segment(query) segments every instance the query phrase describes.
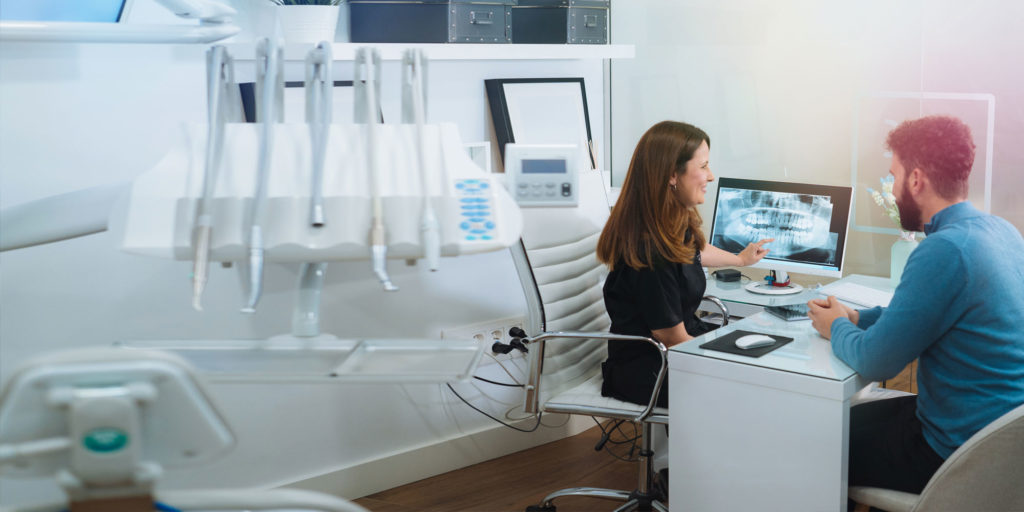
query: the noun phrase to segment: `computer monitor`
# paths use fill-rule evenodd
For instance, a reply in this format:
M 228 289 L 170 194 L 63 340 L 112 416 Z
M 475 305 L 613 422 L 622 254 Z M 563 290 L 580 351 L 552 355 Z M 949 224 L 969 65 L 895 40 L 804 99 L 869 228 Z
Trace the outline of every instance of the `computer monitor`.
M 851 187 L 832 186 L 727 178 L 720 178 L 709 240 L 710 244 L 733 253 L 739 253 L 748 243 L 767 238 L 775 239 L 764 247 L 771 249 L 768 255 L 752 267 L 834 277 L 841 277 L 853 191 Z
M 100 22 L 115 23 L 123 21 L 125 13 L 127 13 L 131 0 L 0 0 L 0 19 L 16 21 L 65 22 Z

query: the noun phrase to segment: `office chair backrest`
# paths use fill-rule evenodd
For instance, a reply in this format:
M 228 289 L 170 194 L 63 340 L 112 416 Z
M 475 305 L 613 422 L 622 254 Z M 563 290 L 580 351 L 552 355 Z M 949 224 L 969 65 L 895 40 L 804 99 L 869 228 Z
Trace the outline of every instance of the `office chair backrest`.
M 1014 510 L 1024 510 L 1024 405 L 1020 405 L 991 423 L 973 436 L 952 454 L 931 479 L 923 491 L 913 511 Z
M 531 337 L 543 332 L 564 331 L 607 331 L 611 324 L 604 307 L 602 287 L 608 269 L 595 258 L 596 245 L 610 212 L 601 173 L 597 171 L 582 171 L 580 175 L 578 207 L 524 207 L 521 245 L 512 247 L 513 258 L 525 295 L 528 309 L 525 330 Z M 542 381 L 530 383 L 540 387 L 542 396 L 528 388 L 526 399 L 526 410 L 535 411 L 543 398 L 583 382 L 599 371 L 600 364 L 607 356 L 607 343 L 598 339 L 574 343 L 530 344 L 531 375 L 538 376 L 543 367 Z

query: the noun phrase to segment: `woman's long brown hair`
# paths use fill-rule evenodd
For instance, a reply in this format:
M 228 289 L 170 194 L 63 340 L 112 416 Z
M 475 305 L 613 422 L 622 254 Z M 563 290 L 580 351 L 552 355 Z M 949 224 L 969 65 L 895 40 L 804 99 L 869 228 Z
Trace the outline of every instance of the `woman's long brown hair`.
M 655 254 L 670 262 L 692 264 L 696 251 L 704 249 L 706 241 L 700 228 L 702 220 L 696 207 L 683 207 L 670 191 L 669 180 L 673 174 L 683 175 L 687 164 L 703 141 L 710 145 L 708 134 L 696 127 L 682 122 L 664 121 L 653 126 L 642 136 L 635 149 L 619 196 L 598 242 L 597 258 L 611 269 L 621 262 L 630 267 L 640 269 L 653 265 Z

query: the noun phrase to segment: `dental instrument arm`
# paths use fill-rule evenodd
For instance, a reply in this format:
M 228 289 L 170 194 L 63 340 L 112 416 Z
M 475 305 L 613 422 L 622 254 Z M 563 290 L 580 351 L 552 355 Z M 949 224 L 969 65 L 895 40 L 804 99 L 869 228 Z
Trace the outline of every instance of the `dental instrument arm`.
M 378 113 L 380 109 L 379 97 L 380 55 L 377 49 L 360 48 L 357 52 L 355 64 L 356 68 L 355 84 L 357 88 L 356 121 L 365 123 L 367 136 L 367 172 L 370 179 L 372 214 L 372 223 L 370 232 L 372 267 L 375 274 L 383 285 L 386 291 L 397 291 L 398 287 L 392 283 L 386 269 L 387 245 L 386 231 L 383 222 L 383 213 L 381 185 L 381 178 L 378 174 L 376 132 L 379 122 Z
M 425 258 L 429 269 L 436 272 L 439 268 L 441 248 L 439 223 L 430 196 L 431 173 L 425 158 L 425 137 L 424 128 L 426 113 L 425 99 L 426 83 L 426 62 L 420 49 L 410 49 L 405 52 L 403 63 L 404 86 L 406 93 L 404 98 L 406 105 L 403 122 L 414 122 L 416 129 L 416 145 L 417 157 L 420 169 L 421 191 L 423 203 L 420 228 Z
M 177 16 L 188 19 L 196 19 L 200 20 L 201 24 L 210 23 L 218 24 L 230 22 L 231 18 L 238 12 L 234 9 L 217 1 L 209 0 L 155 0 L 160 4 L 172 12 Z
M 200 20 L 198 25 L 170 24 L 145 24 L 73 21 L 34 21 L 0 20 L 0 41 L 78 42 L 83 43 L 211 43 L 237 34 L 242 30 L 231 22 L 236 10 L 222 3 L 212 0 L 155 0 L 181 18 Z
M 261 223 L 267 192 L 267 185 L 270 169 L 275 118 L 279 115 L 277 107 L 278 89 L 283 89 L 283 76 L 280 69 L 283 57 L 283 50 L 280 44 L 275 40 L 264 38 L 257 46 L 257 87 L 262 95 L 259 99 L 261 120 L 260 145 L 258 158 L 256 183 L 249 215 L 248 264 L 248 296 L 242 312 L 253 313 L 261 295 L 264 260 L 264 250 Z
M 107 230 L 112 204 L 116 203 L 119 197 L 127 193 L 132 186 L 127 183 L 111 184 L 49 197 L 5 208 L 0 213 L 0 252 L 55 242 L 102 232 Z

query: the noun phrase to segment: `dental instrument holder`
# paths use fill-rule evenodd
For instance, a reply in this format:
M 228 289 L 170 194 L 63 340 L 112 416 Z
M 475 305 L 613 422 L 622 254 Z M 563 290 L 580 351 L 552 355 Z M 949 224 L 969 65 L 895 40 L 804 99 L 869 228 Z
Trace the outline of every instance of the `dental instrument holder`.
M 785 295 L 798 293 L 802 291 L 803 287 L 798 284 L 791 283 L 788 273 L 784 271 L 770 270 L 768 275 L 764 277 L 764 282 L 753 281 L 743 288 L 752 293 L 771 295 Z
M 323 227 L 325 222 L 323 211 L 323 182 L 324 164 L 328 133 L 332 119 L 333 76 L 331 70 L 332 57 L 330 42 L 321 42 L 307 54 L 305 80 L 306 102 L 306 120 L 310 128 L 313 155 L 312 162 L 312 182 L 310 216 L 310 223 L 315 228 Z M 298 287 L 298 293 L 294 308 L 292 320 L 292 334 L 297 337 L 314 337 L 320 334 L 320 308 L 323 285 L 327 267 L 326 262 L 308 262 L 301 265 Z
M 378 114 L 380 110 L 380 89 L 381 59 L 378 49 L 360 48 L 356 51 L 354 80 L 355 106 L 354 115 L 355 123 L 365 124 L 367 144 L 367 166 L 371 184 L 372 202 L 372 220 L 370 233 L 372 266 L 373 271 L 386 291 L 396 291 L 400 289 L 392 283 L 386 269 L 387 255 L 387 237 L 383 219 L 383 211 L 377 155 L 376 131 L 380 122 Z
M 417 157 L 422 185 L 423 206 L 420 228 L 425 258 L 430 271 L 438 271 L 441 252 L 440 243 L 440 226 L 430 198 L 429 185 L 432 181 L 425 156 L 425 139 L 423 127 L 426 121 L 426 102 L 427 62 L 421 49 L 409 49 L 404 52 L 402 66 L 403 82 L 402 123 L 415 124 L 416 132 Z
M 264 261 L 264 246 L 261 226 L 264 206 L 266 200 L 273 141 L 273 124 L 283 121 L 283 93 L 284 89 L 283 66 L 283 47 L 276 39 L 264 38 L 257 45 L 256 91 L 258 95 L 257 110 L 257 118 L 261 125 L 259 156 L 258 160 L 256 184 L 248 217 L 249 231 L 247 264 L 239 266 L 247 276 L 247 300 L 241 311 L 245 313 L 254 313 L 262 292 L 262 285 Z

